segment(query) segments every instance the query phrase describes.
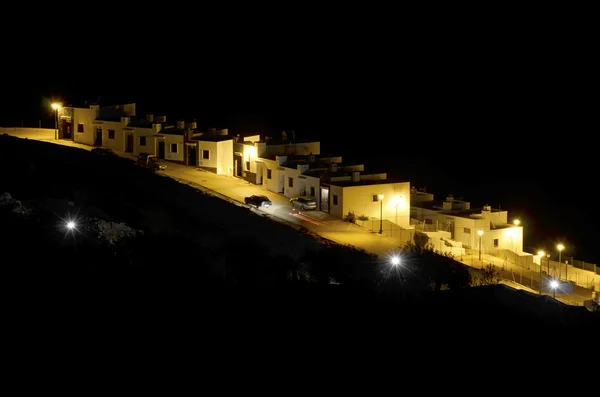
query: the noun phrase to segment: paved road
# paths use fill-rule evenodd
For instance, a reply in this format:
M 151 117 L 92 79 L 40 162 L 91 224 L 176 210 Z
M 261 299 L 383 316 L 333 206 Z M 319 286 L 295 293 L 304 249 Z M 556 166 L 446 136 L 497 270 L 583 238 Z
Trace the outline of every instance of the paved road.
M 304 211 L 293 210 L 289 204 L 289 199 L 238 178 L 216 174 L 196 168 L 169 162 L 166 170 L 158 173 L 178 180 L 237 204 L 244 206 L 244 198 L 254 194 L 260 194 L 269 197 L 273 203 L 273 207 L 258 209 L 250 206 L 249 210 L 268 216 L 275 220 L 286 223 L 294 227 L 301 227 L 326 239 L 342 244 L 348 244 L 378 255 L 383 261 L 393 256 L 406 241 L 373 232 L 350 222 L 346 222 L 321 211 Z M 539 282 L 539 273 L 484 253 L 480 262 L 476 251 L 468 250 L 467 254 L 457 259 L 473 268 L 473 274 L 485 264 L 492 263 L 502 269 L 502 275 L 506 282 L 537 293 Z M 584 299 L 591 299 L 591 290 L 563 283 L 555 296 L 569 304 L 582 304 Z M 35 132 L 31 134 L 10 134 L 15 136 L 90 150 L 94 148 L 64 140 L 55 140 L 53 134 Z M 135 158 L 131 153 L 116 153 L 135 162 Z M 586 276 L 594 278 L 595 274 L 579 269 L 573 269 L 591 274 Z

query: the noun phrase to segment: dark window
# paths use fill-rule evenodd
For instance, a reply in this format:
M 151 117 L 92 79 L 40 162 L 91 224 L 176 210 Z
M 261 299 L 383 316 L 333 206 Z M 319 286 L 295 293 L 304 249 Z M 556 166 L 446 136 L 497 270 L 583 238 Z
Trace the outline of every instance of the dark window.
M 115 130 L 108 130 L 108 139 L 115 139 Z
M 145 136 L 141 136 L 140 139 L 140 146 L 146 146 L 146 138 Z
M 498 239 L 494 239 L 494 247 L 497 248 L 499 244 L 499 240 Z
M 202 158 L 205 159 L 210 159 L 209 150 L 203 150 L 202 154 Z
M 84 124 L 80 123 L 79 123 L 77 128 L 77 132 L 82 133 L 84 132 Z
M 267 179 L 271 179 L 272 175 L 272 173 L 271 169 L 267 169 Z
M 174 143 L 172 144 L 171 145 L 171 153 L 177 153 L 177 146 L 179 146 L 175 143 Z
M 250 161 L 246 161 L 246 170 L 249 171 L 250 169 Z
M 313 197 L 315 197 L 315 189 L 316 188 L 312 187 L 310 189 L 310 195 Z
M 289 177 L 288 180 L 288 185 L 291 189 L 293 186 L 293 177 Z
M 373 195 L 373 202 L 377 202 L 378 200 L 378 195 Z
M 471 233 L 471 229 L 470 228 L 466 228 L 465 226 L 464 231 L 464 233 L 469 234 Z
M 338 205 L 338 197 L 337 195 L 333 195 L 333 205 Z

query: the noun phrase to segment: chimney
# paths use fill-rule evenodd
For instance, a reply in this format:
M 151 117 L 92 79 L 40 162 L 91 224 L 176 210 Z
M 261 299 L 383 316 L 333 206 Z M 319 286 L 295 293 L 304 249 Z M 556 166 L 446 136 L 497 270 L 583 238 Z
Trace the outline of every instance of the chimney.
M 185 121 L 181 120 L 177 121 L 177 123 L 176 128 L 181 129 L 185 129 Z
M 147 114 L 146 116 L 146 120 L 149 122 L 153 122 L 154 120 L 154 115 L 152 114 Z
M 213 127 L 212 127 L 208 129 L 210 135 L 215 136 L 217 135 L 217 129 Z M 239 134 L 238 135 L 239 137 Z
M 360 172 L 358 171 L 353 171 L 352 174 L 352 182 L 360 182 Z
M 330 171 L 333 172 L 337 172 L 338 170 L 338 164 L 336 163 L 330 163 Z
M 196 120 L 193 121 L 185 124 L 185 128 L 192 129 L 197 129 L 197 124 Z

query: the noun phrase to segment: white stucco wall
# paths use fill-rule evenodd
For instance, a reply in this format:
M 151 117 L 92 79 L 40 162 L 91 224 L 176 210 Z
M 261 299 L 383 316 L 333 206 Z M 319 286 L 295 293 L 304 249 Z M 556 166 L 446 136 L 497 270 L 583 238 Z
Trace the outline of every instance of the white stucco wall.
M 307 178 L 301 174 L 308 169 L 308 165 L 299 165 L 294 169 L 285 167 L 281 172 L 283 173 L 284 177 L 284 196 L 290 198 L 294 197 L 307 195 L 306 184 Z M 289 178 L 293 178 L 293 185 L 291 188 L 289 185 Z
M 331 214 L 340 218 L 344 218 L 350 212 L 354 213 L 356 217 L 363 216 L 379 219 L 382 212 L 383 219 L 396 224 L 404 228 L 408 228 L 410 224 L 410 182 L 349 186 L 341 188 L 331 184 L 329 202 Z M 384 197 L 382 204 L 377 198 L 377 201 L 373 201 L 373 195 L 377 196 L 382 193 Z M 333 195 L 338 195 L 338 204 L 334 206 L 334 199 Z
M 218 149 L 217 142 L 213 141 L 198 141 L 198 155 L 199 157 L 198 161 L 198 165 L 202 167 L 208 167 L 218 169 Z M 209 154 L 209 159 L 203 159 L 203 153 L 206 149 Z
M 95 129 L 93 125 L 93 122 L 95 118 L 95 110 L 91 109 L 77 108 L 73 108 L 73 118 L 72 122 L 73 134 L 73 141 L 79 143 L 90 145 L 94 144 Z M 78 132 L 78 124 L 83 124 L 84 128 L 84 132 L 82 133 Z
M 175 161 L 179 161 L 184 162 L 184 137 L 181 135 L 174 135 L 164 134 L 165 146 L 165 160 Z M 175 153 L 171 151 L 171 144 L 177 144 L 177 152 Z
M 134 137 L 134 153 L 137 157 L 140 153 L 145 153 L 156 154 L 156 149 L 155 136 L 154 132 L 152 128 L 144 128 L 134 127 L 133 131 Z M 140 146 L 140 137 L 146 137 L 146 146 Z
M 102 128 L 102 147 L 121 152 L 125 151 L 126 139 L 121 122 L 115 122 L 103 121 L 101 122 L 94 122 L 94 137 L 95 135 L 96 128 Z M 114 139 L 109 139 L 109 130 L 114 130 L 115 132 Z
M 260 161 L 262 161 L 263 165 L 262 186 L 269 191 L 277 193 L 278 191 L 278 175 L 280 171 L 278 169 L 278 165 L 277 161 L 268 159 L 261 158 Z M 268 174 L 267 169 L 271 169 L 271 179 L 267 178 Z
M 305 188 L 306 194 L 304 195 L 314 198 L 317 203 L 318 207 L 319 210 L 320 208 L 320 180 L 318 177 L 308 176 L 304 176 Z M 314 194 L 311 194 L 311 187 L 314 188 Z
M 233 174 L 233 140 L 231 139 L 217 142 L 217 174 L 222 174 L 232 176 Z

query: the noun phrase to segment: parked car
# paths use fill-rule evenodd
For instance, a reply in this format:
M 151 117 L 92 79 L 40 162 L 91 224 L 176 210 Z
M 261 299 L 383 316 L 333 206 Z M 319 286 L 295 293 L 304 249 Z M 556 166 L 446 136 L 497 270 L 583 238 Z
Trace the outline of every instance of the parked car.
M 163 164 L 159 163 L 157 156 L 146 153 L 140 153 L 137 159 L 136 163 L 142 167 L 151 169 L 155 171 L 164 170 L 168 167 Z
M 267 197 L 263 195 L 251 195 L 253 196 L 245 197 L 245 204 L 249 205 L 253 205 L 259 208 L 263 207 L 267 208 L 271 206 L 272 204 L 271 200 Z
M 317 209 L 317 204 L 315 200 L 311 197 L 305 196 L 300 197 L 290 198 L 290 204 L 292 207 L 299 208 L 302 210 L 313 210 Z

